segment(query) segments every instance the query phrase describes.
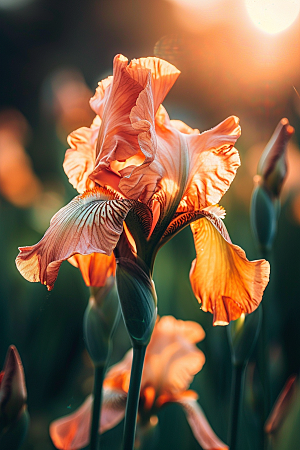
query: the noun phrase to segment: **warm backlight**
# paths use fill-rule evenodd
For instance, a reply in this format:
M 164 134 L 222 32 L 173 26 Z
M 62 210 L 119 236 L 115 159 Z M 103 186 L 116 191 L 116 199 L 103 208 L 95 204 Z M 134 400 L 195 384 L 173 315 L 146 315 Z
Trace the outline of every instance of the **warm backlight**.
M 269 34 L 276 34 L 286 29 L 295 21 L 300 9 L 300 0 L 245 0 L 247 10 L 251 19 L 258 28 Z

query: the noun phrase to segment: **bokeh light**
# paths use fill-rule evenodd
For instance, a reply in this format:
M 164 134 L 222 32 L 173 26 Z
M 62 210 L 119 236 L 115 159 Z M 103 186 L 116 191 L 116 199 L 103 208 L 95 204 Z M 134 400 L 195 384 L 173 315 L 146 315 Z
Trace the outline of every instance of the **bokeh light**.
M 295 20 L 299 14 L 300 6 L 300 0 L 245 0 L 247 10 L 250 17 L 255 25 L 266 33 L 273 34 L 279 33 L 289 27 Z

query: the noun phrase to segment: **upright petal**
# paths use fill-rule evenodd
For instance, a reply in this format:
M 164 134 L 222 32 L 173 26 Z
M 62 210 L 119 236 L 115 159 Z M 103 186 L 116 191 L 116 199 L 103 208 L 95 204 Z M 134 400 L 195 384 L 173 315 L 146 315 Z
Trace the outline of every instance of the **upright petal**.
M 182 398 L 177 401 L 183 408 L 192 431 L 196 439 L 204 450 L 227 450 L 230 448 L 220 440 L 216 435 L 212 429 L 203 411 L 200 406 L 195 399 L 187 397 L 182 396 Z
M 144 157 L 142 162 L 137 165 L 130 165 L 120 171 L 122 178 L 118 186 L 124 194 L 130 198 L 136 199 L 140 198 L 146 203 L 155 190 L 160 174 L 152 170 L 147 170 L 149 165 L 154 161 L 157 148 L 157 142 L 154 123 L 154 108 L 151 85 L 150 73 L 147 79 L 148 80 L 145 88 L 140 94 L 137 100 L 135 108 L 133 106 L 130 116 L 132 127 L 138 132 L 138 142 Z
M 187 184 L 183 197 L 183 201 L 187 203 L 188 209 L 200 209 L 218 203 L 221 198 L 229 187 L 235 176 L 237 170 L 240 164 L 239 154 L 233 146 L 240 135 L 239 119 L 233 116 L 226 119 L 215 127 L 198 135 L 193 133 L 186 135 L 188 149 L 189 151 L 189 172 Z
M 123 230 L 123 222 L 128 212 L 133 205 L 133 201 L 125 199 L 117 199 L 106 190 L 100 188 L 96 188 L 90 191 L 86 191 L 83 195 L 75 197 L 71 202 L 55 214 L 51 220 L 49 228 L 39 243 L 33 246 L 19 248 L 20 252 L 16 260 L 17 267 L 21 274 L 29 281 L 43 283 L 51 290 L 57 277 L 59 268 L 62 262 L 77 253 L 87 255 L 96 252 L 110 254 L 115 247 Z
M 52 422 L 49 430 L 51 438 L 56 448 L 63 450 L 75 450 L 80 449 L 88 445 L 90 434 L 91 412 L 93 401 L 93 397 L 91 394 L 80 407 L 73 413 Z M 99 432 L 102 433 L 116 426 L 123 418 L 125 413 L 126 397 L 123 393 L 115 392 L 104 388 L 103 395 L 103 403 L 102 405 Z
M 69 181 L 78 192 L 82 193 L 87 189 L 92 189 L 95 185 L 93 181 L 89 179 L 89 176 L 93 171 L 95 164 L 95 144 L 101 121 L 97 115 L 94 121 L 90 128 L 84 127 L 74 131 L 68 136 L 67 141 L 71 148 L 66 151 L 63 167 L 65 172 L 69 179 Z
M 113 76 L 110 76 L 105 79 L 99 82 L 94 95 L 90 100 L 90 105 L 91 107 L 97 115 L 101 118 L 103 117 L 103 112 L 105 104 L 106 101 L 110 91 L 107 88 L 112 84 L 113 80 Z
M 266 260 L 248 261 L 244 251 L 239 247 L 231 243 L 227 230 L 221 219 L 207 210 L 202 212 L 207 216 L 196 221 L 191 224 L 197 255 L 191 266 L 190 279 L 194 293 L 204 311 L 213 312 L 213 325 L 224 325 L 240 317 L 241 313 L 249 313 L 257 308 L 262 298 L 263 292 L 269 280 L 269 264 Z
M 156 57 L 148 57 L 146 58 L 135 59 L 130 62 L 127 70 L 131 77 L 137 81 L 143 86 L 145 87 L 147 83 L 147 76 L 150 70 L 151 78 L 151 87 L 154 104 L 154 114 L 156 113 L 160 105 L 163 101 L 177 79 L 181 72 L 174 66 L 166 61 Z
M 96 166 L 90 178 L 101 185 L 101 172 L 104 168 L 108 168 L 111 162 L 116 160 L 123 161 L 139 152 L 137 136 L 137 132 L 132 126 L 129 117 L 130 112 L 135 105 L 139 94 L 144 88 L 129 75 L 126 69 L 128 61 L 123 55 L 118 55 L 114 58 L 113 71 L 113 79 L 110 85 L 106 88 L 105 99 L 106 99 L 103 111 L 102 122 L 99 133 L 96 151 Z
M 75 254 L 68 259 L 71 264 L 80 269 L 83 278 L 87 286 L 99 287 L 103 287 L 110 276 L 115 275 L 116 267 L 116 263 L 115 258 L 113 252 L 109 257 L 105 254 L 99 253 L 92 253 L 88 255 Z

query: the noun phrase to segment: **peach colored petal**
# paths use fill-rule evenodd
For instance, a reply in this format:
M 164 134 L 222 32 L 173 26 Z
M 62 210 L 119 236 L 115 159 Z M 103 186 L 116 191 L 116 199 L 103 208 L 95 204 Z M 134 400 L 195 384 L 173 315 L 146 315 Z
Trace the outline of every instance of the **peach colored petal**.
M 200 134 L 191 134 L 186 136 L 189 153 L 189 174 L 186 189 L 183 196 L 183 200 L 188 205 L 188 209 L 200 209 L 218 203 L 221 198 L 227 190 L 234 178 L 240 163 L 238 152 L 233 146 L 240 135 L 239 119 L 235 116 L 231 116 L 213 128 Z
M 95 252 L 103 253 L 110 255 L 116 245 L 123 230 L 123 222 L 133 203 L 130 199 L 116 199 L 105 190 L 100 188 L 96 188 L 90 191 L 86 191 L 83 195 L 75 197 L 71 202 L 55 214 L 51 220 L 49 228 L 40 242 L 33 246 L 19 248 L 20 252 L 16 260 L 17 268 L 27 281 L 45 283 L 50 291 L 53 287 L 62 261 L 77 253 L 85 255 Z
M 103 117 L 103 112 L 105 104 L 106 101 L 110 91 L 107 88 L 111 85 L 113 81 L 113 78 L 114 77 L 110 76 L 105 79 L 99 82 L 94 95 L 90 100 L 90 105 L 91 107 L 97 115 L 101 118 Z
M 74 412 L 51 423 L 49 430 L 51 438 L 56 448 L 63 450 L 75 450 L 80 449 L 88 445 L 89 441 L 91 420 L 91 412 L 93 400 L 93 396 L 91 394 L 80 407 Z M 103 391 L 103 400 L 100 423 L 99 432 L 102 433 L 114 427 L 123 419 L 125 412 L 126 396 L 122 393 L 111 391 L 107 389 Z
M 129 165 L 120 171 L 122 178 L 119 185 L 122 192 L 130 198 L 138 199 L 139 198 L 146 202 L 154 193 L 159 176 L 159 174 L 152 170 L 147 170 L 148 167 L 154 160 L 157 148 L 157 142 L 154 124 L 154 117 L 153 102 L 151 86 L 151 79 L 149 74 L 147 83 L 144 90 L 140 94 L 136 102 L 136 106 L 132 108 L 130 115 L 132 126 L 138 133 L 138 142 L 141 150 L 144 156 L 143 162 L 138 165 Z
M 111 367 L 108 372 L 104 381 L 104 386 L 108 388 L 118 390 L 122 390 L 127 393 L 128 392 L 130 377 L 131 366 L 132 364 L 133 352 L 131 348 L 125 355 L 123 359 L 118 363 Z
M 201 446 L 205 450 L 227 450 L 230 448 L 220 440 L 216 435 L 212 429 L 202 409 L 196 400 L 188 399 L 183 396 L 182 399 L 178 399 L 177 401 L 183 408 L 192 431 L 196 439 Z
M 110 162 L 117 160 L 123 161 L 139 152 L 137 136 L 137 131 L 132 127 L 129 117 L 131 110 L 135 105 L 138 97 L 143 88 L 138 82 L 131 78 L 126 69 L 128 61 L 123 55 L 118 55 L 114 58 L 113 69 L 113 79 L 111 83 L 107 88 L 105 92 L 105 103 L 102 118 L 102 123 L 100 128 L 96 150 L 96 165 L 95 169 L 91 175 L 91 179 L 101 185 L 101 171 L 105 168 L 109 167 Z
M 164 60 L 154 57 L 148 57 L 146 58 L 135 59 L 130 62 L 127 70 L 131 77 L 137 81 L 144 87 L 146 87 L 149 70 L 151 75 L 151 86 L 154 108 L 154 115 L 163 101 L 180 74 L 180 72 L 176 67 Z
M 116 263 L 115 258 L 113 253 L 109 256 L 99 253 L 92 253 L 88 255 L 75 254 L 67 260 L 76 267 L 80 269 L 83 278 L 87 286 L 101 287 L 104 286 L 107 280 L 110 276 L 115 275 L 116 267 Z
M 179 131 L 185 134 L 196 134 L 196 135 L 200 134 L 199 130 L 198 129 L 194 129 L 190 127 L 182 121 L 180 120 L 170 120 L 170 124 Z
M 193 344 L 203 339 L 205 334 L 201 326 L 194 322 L 177 320 L 171 316 L 163 316 L 156 325 L 146 353 L 143 377 L 142 380 L 142 387 L 152 385 L 155 389 L 158 395 L 163 393 L 175 395 L 177 393 L 187 389 L 193 379 L 194 375 L 200 371 L 205 361 L 204 354 Z
M 204 311 L 213 312 L 213 325 L 224 325 L 238 318 L 243 313 L 250 313 L 257 308 L 262 298 L 263 292 L 269 280 L 269 264 L 266 260 L 248 261 L 243 250 L 239 247 L 232 244 L 225 226 L 220 218 L 206 210 L 202 212 L 207 216 L 191 224 L 197 256 L 193 262 L 190 273 L 190 279 L 194 293 Z
M 89 176 L 93 171 L 95 164 L 95 143 L 100 124 L 99 116 L 97 121 L 95 120 L 90 128 L 85 127 L 77 129 L 68 136 L 67 141 L 71 148 L 66 151 L 63 167 L 65 172 L 69 179 L 69 181 L 78 192 L 82 193 L 87 189 L 92 189 L 95 185 L 93 181 L 89 179 Z

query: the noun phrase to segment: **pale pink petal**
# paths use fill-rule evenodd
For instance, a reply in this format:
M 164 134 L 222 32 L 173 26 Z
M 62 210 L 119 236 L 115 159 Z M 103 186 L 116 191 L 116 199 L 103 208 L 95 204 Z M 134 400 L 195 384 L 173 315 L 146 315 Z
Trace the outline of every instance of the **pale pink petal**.
M 171 316 L 164 316 L 157 322 L 150 342 L 146 353 L 143 377 L 142 380 L 142 388 L 151 385 L 156 389 L 157 394 L 170 394 L 174 395 L 187 389 L 193 379 L 194 375 L 200 371 L 205 361 L 204 354 L 196 347 L 195 343 L 203 339 L 205 334 L 201 326 L 194 322 L 177 320 Z
M 49 430 L 51 438 L 56 448 L 63 450 L 75 450 L 80 449 L 88 445 L 90 437 L 91 415 L 93 401 L 93 397 L 91 394 L 81 406 L 73 413 L 52 422 Z M 103 399 L 100 422 L 99 432 L 102 433 L 116 426 L 123 418 L 125 413 L 126 397 L 123 392 L 112 391 L 104 388 L 103 395 Z
M 112 195 L 108 195 L 106 189 L 96 188 L 90 191 L 86 191 L 83 195 L 75 197 L 71 202 L 55 214 L 51 220 L 49 228 L 40 242 L 33 246 L 19 248 L 20 252 L 16 260 L 17 268 L 27 281 L 44 283 L 51 290 L 57 277 L 58 271 L 62 262 L 77 253 L 85 255 L 95 252 L 110 254 L 115 247 L 123 230 L 123 222 L 128 212 L 133 205 L 132 200 L 122 199 L 117 199 Z
M 95 148 L 97 135 L 100 127 L 100 118 L 97 116 L 90 128 L 84 127 L 74 131 L 68 136 L 67 141 L 71 148 L 66 151 L 63 167 L 65 172 L 69 179 L 69 181 L 78 192 L 81 193 L 88 189 L 92 189 L 95 185 L 93 181 L 89 179 L 89 176 L 92 172 L 95 166 Z
M 186 398 L 183 395 L 182 399 L 178 399 L 177 401 L 183 408 L 192 431 L 196 439 L 203 449 L 204 450 L 227 450 L 230 448 L 218 438 L 212 429 L 203 411 L 197 401 L 192 399 Z
M 110 162 L 117 160 L 121 161 L 133 156 L 139 152 L 137 136 L 138 132 L 132 127 L 129 117 L 131 110 L 135 106 L 138 96 L 143 89 L 143 87 L 129 75 L 126 69 L 128 61 L 123 55 L 118 55 L 114 58 L 113 71 L 113 79 L 110 85 L 106 89 L 104 98 L 106 99 L 103 111 L 102 122 L 99 133 L 96 151 L 96 165 L 95 169 L 91 175 L 91 179 L 101 185 L 101 171 L 105 168 L 109 168 Z
M 127 70 L 131 77 L 137 81 L 144 87 L 146 86 L 148 73 L 150 70 L 151 78 L 151 87 L 154 106 L 154 115 L 177 79 L 181 72 L 176 67 L 164 60 L 154 57 L 148 57 L 146 58 L 135 59 L 130 62 Z
M 224 325 L 240 317 L 241 313 L 250 313 L 257 308 L 262 298 L 263 292 L 268 282 L 270 269 L 268 262 L 264 260 L 248 261 L 244 251 L 239 247 L 232 244 L 225 226 L 219 217 L 206 209 L 202 211 L 206 217 L 199 219 L 191 224 L 197 256 L 193 262 L 190 273 L 191 284 L 195 295 L 204 311 L 213 312 L 213 325 Z

